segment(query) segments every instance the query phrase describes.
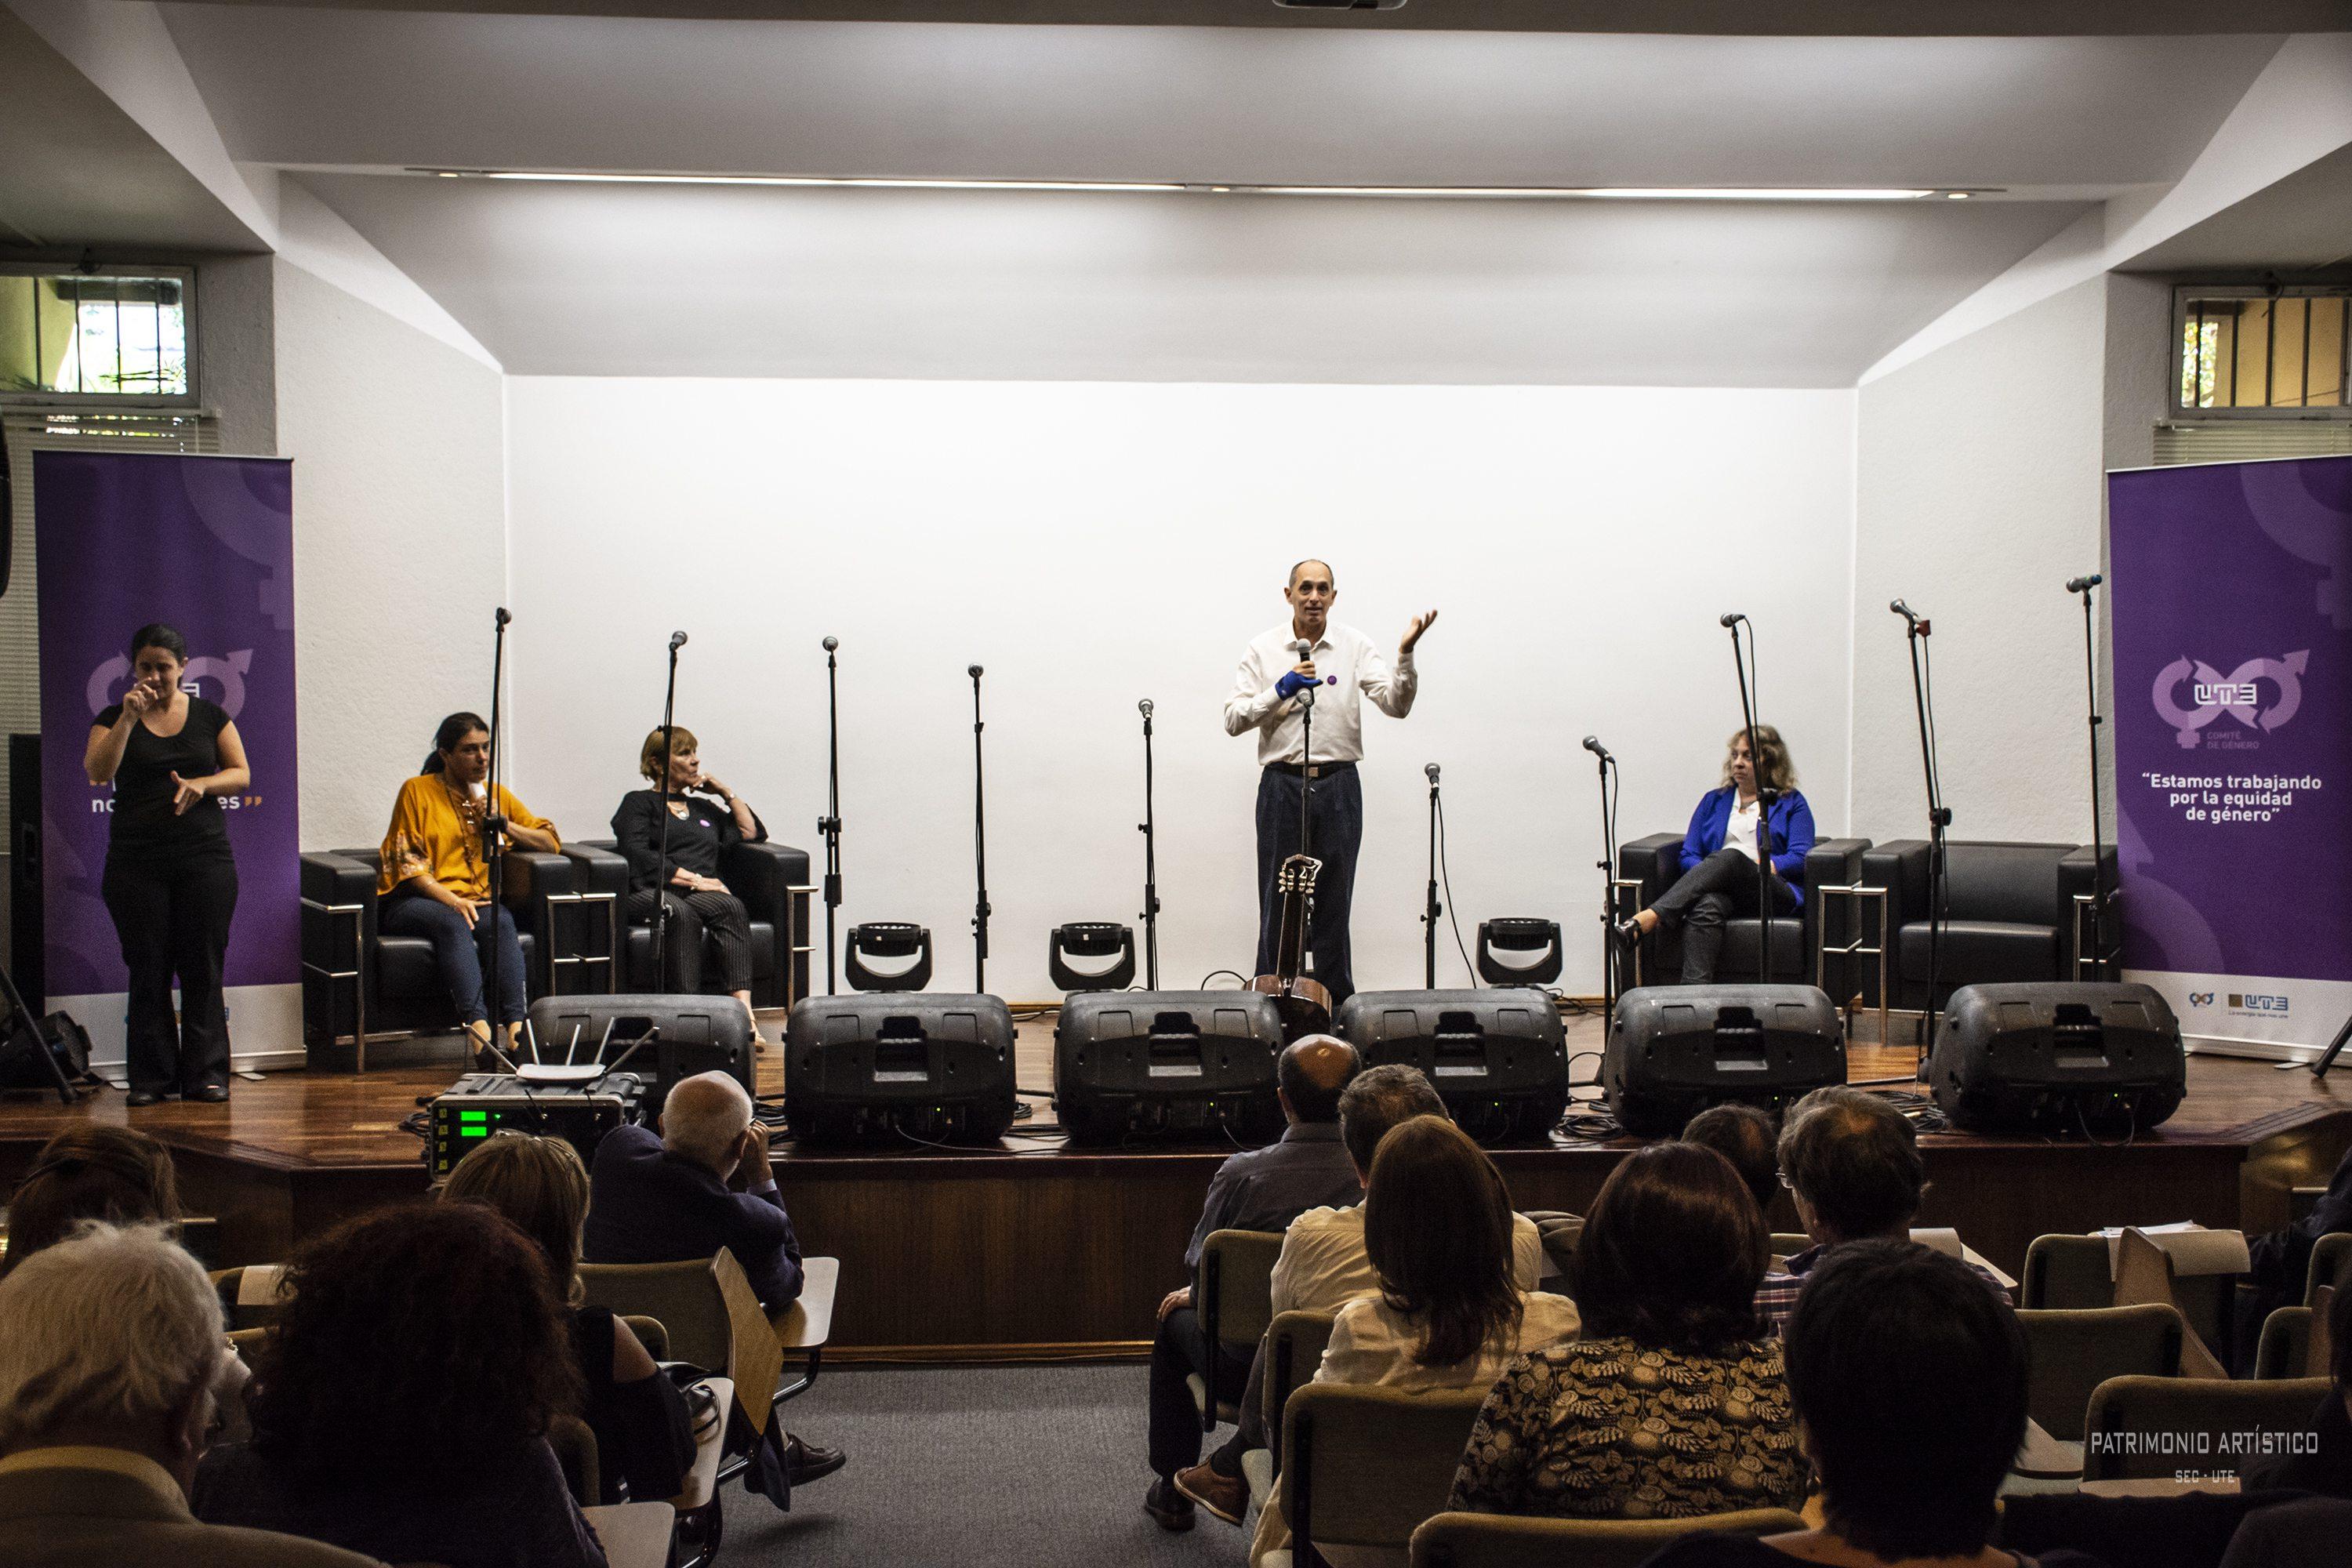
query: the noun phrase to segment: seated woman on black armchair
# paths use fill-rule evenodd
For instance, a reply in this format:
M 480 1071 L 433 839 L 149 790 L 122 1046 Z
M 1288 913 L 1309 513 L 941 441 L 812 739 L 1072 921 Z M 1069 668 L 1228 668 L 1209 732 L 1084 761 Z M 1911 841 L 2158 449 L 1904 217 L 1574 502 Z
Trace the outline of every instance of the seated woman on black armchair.
M 722 988 L 751 1011 L 751 953 L 748 911 L 718 877 L 722 851 L 740 842 L 765 842 L 767 831 L 755 812 L 726 785 L 701 771 L 695 734 L 682 726 L 670 727 L 667 863 L 669 868 L 662 896 L 669 913 L 663 984 L 672 994 L 689 994 L 701 991 L 706 931 L 715 939 Z M 661 766 L 663 730 L 650 731 L 641 749 L 640 773 L 657 786 L 626 794 L 611 821 L 617 847 L 629 863 L 631 877 L 626 912 L 631 921 L 652 922 L 656 912 L 656 883 L 663 860 Z
M 1728 919 L 1755 917 L 1759 911 L 1759 808 L 1756 771 L 1749 755 L 1748 732 L 1744 728 L 1730 738 L 1722 784 L 1701 797 L 1680 851 L 1682 876 L 1654 904 L 1616 925 L 1618 939 L 1630 950 L 1653 931 L 1683 928 L 1682 983 L 1706 984 L 1714 979 Z M 1764 787 L 1774 794 L 1769 815 L 1770 876 L 1764 880 L 1775 916 L 1791 915 L 1802 908 L 1801 868 L 1817 836 L 1814 822 L 1777 728 L 1759 724 L 1754 729 Z

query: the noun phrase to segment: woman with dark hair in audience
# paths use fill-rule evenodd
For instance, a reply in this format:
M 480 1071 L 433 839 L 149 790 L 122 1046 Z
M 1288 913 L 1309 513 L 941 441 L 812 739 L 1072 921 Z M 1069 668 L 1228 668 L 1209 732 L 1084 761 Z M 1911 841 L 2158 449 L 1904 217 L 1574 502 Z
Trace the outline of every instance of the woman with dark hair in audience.
M 1964 1568 L 2032 1568 L 2032 1561 L 1990 1546 L 1996 1525 L 1996 1496 L 2024 1436 L 2027 1417 L 2026 1346 L 2014 1314 L 1985 1289 L 1965 1264 L 1901 1240 L 1860 1241 L 1831 1253 L 1812 1274 L 1784 1336 L 1788 1385 L 1822 1491 L 1823 1527 L 1756 1539 L 1702 1534 L 1678 1542 L 1651 1558 L 1650 1568 L 1780 1568 L 1797 1562 L 1870 1568 L 1930 1563 Z M 2042 1568 L 2096 1568 L 2078 1552 L 2060 1552 L 2040 1558 Z
M 1761 784 L 1775 795 L 1764 822 L 1756 769 L 1748 754 L 1748 734 L 1745 728 L 1730 736 L 1721 785 L 1701 796 L 1680 851 L 1681 876 L 1654 904 L 1616 925 L 1617 938 L 1630 949 L 1654 930 L 1683 928 L 1682 982 L 1686 984 L 1713 981 L 1728 919 L 1755 917 L 1759 913 L 1759 856 L 1769 854 L 1769 877 L 1763 879 L 1775 917 L 1795 913 L 1803 904 L 1801 879 L 1805 858 L 1816 838 L 1815 820 L 1804 797 L 1795 787 L 1797 774 L 1777 728 L 1760 724 L 1755 727 L 1756 746 L 1762 758 Z M 1769 851 L 1759 845 L 1759 829 L 1769 839 Z
M 670 1499 L 682 1490 L 697 1448 L 685 1397 L 661 1371 L 630 1327 L 606 1308 L 584 1305 L 578 1273 L 580 1237 L 591 1192 L 588 1173 L 573 1146 L 562 1139 L 500 1131 L 461 1158 L 440 1190 L 441 1201 L 478 1203 L 499 1213 L 539 1247 L 565 1308 L 573 1362 L 587 1393 L 583 1415 L 597 1441 L 602 1496 L 617 1499 L 625 1483 L 628 1498 L 639 1501 Z
M 96 1219 L 121 1226 L 148 1221 L 176 1222 L 183 1216 L 169 1152 L 154 1139 L 133 1129 L 88 1122 L 60 1131 L 41 1148 L 7 1205 L 6 1252 L 0 1259 L 0 1277 L 37 1252 L 68 1238 L 83 1222 Z
M 212 1451 L 199 1470 L 191 1505 L 200 1520 L 303 1535 L 390 1563 L 430 1562 L 449 1568 L 606 1568 L 603 1551 L 572 1500 L 547 1436 L 554 1418 L 581 1404 L 560 1302 L 541 1252 L 500 1215 L 476 1203 L 409 1204 L 373 1211 L 341 1225 L 299 1250 L 289 1268 L 280 1318 L 261 1349 L 248 1401 L 252 1442 Z
M 552 824 L 535 816 L 501 784 L 493 804 L 487 787 L 491 737 L 486 721 L 472 712 L 456 712 L 443 721 L 420 772 L 402 785 L 381 850 L 378 889 L 380 930 L 428 939 L 460 1017 L 479 1052 L 492 1038 L 484 978 L 496 942 L 497 1007 L 510 1055 L 528 1009 L 523 961 L 511 913 L 502 906 L 495 907 L 483 841 L 485 820 L 494 807 L 511 840 L 528 849 L 554 853 L 562 847 Z
M 1439 1115 L 1418 1115 L 1383 1134 L 1373 1157 L 1363 1204 L 1363 1243 L 1380 1290 L 1348 1302 L 1338 1310 L 1316 1383 L 1381 1385 L 1416 1394 L 1487 1387 L 1513 1358 L 1573 1337 L 1580 1328 L 1577 1305 L 1558 1294 L 1519 1290 L 1515 1279 L 1514 1215 L 1505 1183 L 1490 1157 L 1452 1121 Z M 1263 1510 L 1252 1563 L 1290 1543 L 1276 1482 L 1276 1500 Z M 1402 1554 L 1318 1544 L 1318 1552 L 1339 1568 L 1403 1559 Z
M 143 1108 L 175 1093 L 190 1100 L 218 1103 L 228 1099 L 229 1045 L 224 1000 L 224 963 L 239 886 L 220 798 L 245 791 L 252 776 L 240 735 L 224 709 L 182 689 L 189 656 L 184 637 L 169 625 L 155 623 L 139 628 L 129 647 L 133 677 L 121 701 L 98 713 L 86 743 L 85 772 L 92 785 L 113 785 L 101 895 L 116 927 L 128 975 L 126 1048 L 130 1106 Z M 176 1017 L 173 992 L 175 978 L 180 991 Z
M 1633 1152 L 1609 1175 L 1588 1216 L 1576 1254 L 1576 1294 L 1583 1337 L 1514 1361 L 1493 1388 L 1472 1432 L 1447 1506 L 1455 1510 L 1585 1518 L 1688 1517 L 1761 1507 L 1800 1507 L 1807 1485 L 1783 1376 L 1780 1349 L 1758 1322 L 1751 1303 L 1766 1265 L 1769 1238 L 1753 1199 L 1730 1163 L 1712 1149 L 1670 1142 Z
M 765 841 L 768 832 L 751 805 L 700 767 L 698 741 L 689 729 L 671 726 L 667 802 L 670 818 L 666 842 L 668 873 L 660 896 L 669 913 L 663 984 L 675 993 L 688 995 L 701 991 L 706 931 L 717 947 L 721 987 L 751 1011 L 751 954 L 749 919 L 745 907 L 719 878 L 720 856 L 736 843 Z M 663 862 L 663 729 L 655 728 L 641 747 L 640 773 L 656 786 L 625 795 L 611 821 L 617 848 L 630 864 L 630 889 L 625 913 L 631 921 L 652 921 L 656 915 L 656 880 Z

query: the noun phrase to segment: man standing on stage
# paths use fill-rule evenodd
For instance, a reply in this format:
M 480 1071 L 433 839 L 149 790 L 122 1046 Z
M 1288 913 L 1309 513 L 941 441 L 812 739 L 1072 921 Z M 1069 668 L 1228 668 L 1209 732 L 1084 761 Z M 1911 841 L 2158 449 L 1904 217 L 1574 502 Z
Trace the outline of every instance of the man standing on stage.
M 1332 569 L 1310 558 L 1293 566 L 1285 592 L 1291 620 L 1251 641 L 1225 708 L 1225 728 L 1232 736 L 1255 729 L 1261 773 L 1255 813 L 1261 929 L 1255 972 L 1272 973 L 1279 931 L 1278 872 L 1285 859 L 1300 849 L 1301 791 L 1308 802 L 1309 853 L 1323 864 L 1315 889 L 1308 935 L 1312 976 L 1330 991 L 1335 1008 L 1353 992 L 1349 922 L 1355 864 L 1361 836 L 1362 799 L 1355 764 L 1362 756 L 1361 697 L 1396 719 L 1409 713 L 1417 689 L 1412 648 L 1438 615 L 1434 608 L 1412 618 L 1401 641 L 1392 668 L 1363 632 L 1328 620 L 1337 595 Z M 1318 691 L 1312 724 L 1314 756 L 1302 756 L 1301 693 L 1311 686 Z M 1303 640 L 1311 649 L 1303 658 L 1294 646 Z

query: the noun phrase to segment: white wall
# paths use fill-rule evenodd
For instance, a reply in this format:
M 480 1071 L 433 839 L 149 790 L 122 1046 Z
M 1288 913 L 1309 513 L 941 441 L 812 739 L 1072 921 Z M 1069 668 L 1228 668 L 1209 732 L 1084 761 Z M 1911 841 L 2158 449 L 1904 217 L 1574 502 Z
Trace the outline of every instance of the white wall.
M 301 845 L 310 849 L 374 844 L 381 838 L 399 782 L 415 771 L 440 718 L 454 709 L 488 707 L 492 615 L 506 588 L 502 392 L 500 373 L 280 258 L 275 265 L 278 452 L 294 459 L 295 555 L 302 784 Z
M 2074 287 L 1860 387 L 1853 615 L 1853 831 L 1881 841 L 1926 836 L 1927 825 L 1911 676 L 1901 621 L 1885 608 L 1897 596 L 1931 619 L 1941 776 L 1956 837 L 2086 841 L 2090 831 L 2080 607 L 2063 584 L 2101 563 L 2106 280 L 2102 277 Z
M 660 705 L 665 635 L 688 629 L 677 715 L 702 736 L 706 763 L 761 808 L 777 838 L 818 850 L 824 715 L 823 635 L 842 638 L 845 918 L 926 922 L 940 948 L 937 989 L 971 984 L 971 662 L 986 665 L 992 991 L 1014 998 L 1046 998 L 1045 931 L 1068 919 L 1134 920 L 1141 901 L 1139 697 L 1157 700 L 1163 984 L 1250 964 L 1255 942 L 1252 741 L 1224 736 L 1219 710 L 1245 640 L 1284 616 L 1278 589 L 1294 558 L 1324 554 L 1338 569 L 1340 616 L 1390 643 L 1419 607 L 1444 612 L 1423 647 L 1420 705 L 1404 724 L 1368 718 L 1367 830 L 1354 920 L 1360 985 L 1419 984 L 1425 760 L 1444 763 L 1464 937 L 1487 914 L 1550 914 L 1570 929 L 1570 989 L 1597 993 L 1597 802 L 1582 734 L 1596 731 L 1625 760 L 1624 836 L 1682 826 L 1738 715 L 1720 611 L 1742 608 L 1761 623 L 1766 716 L 1787 730 L 1828 832 L 1842 828 L 1853 396 L 1847 392 L 646 380 L 511 378 L 508 395 L 517 789 L 573 837 L 601 837 Z M 1465 974 L 1449 952 L 1440 984 Z

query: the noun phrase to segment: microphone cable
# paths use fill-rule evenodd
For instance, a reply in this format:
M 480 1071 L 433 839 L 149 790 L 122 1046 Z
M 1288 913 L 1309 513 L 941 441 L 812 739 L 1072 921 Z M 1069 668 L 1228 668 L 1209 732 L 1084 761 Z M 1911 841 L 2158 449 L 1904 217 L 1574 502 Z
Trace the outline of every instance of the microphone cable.
M 1478 988 L 1482 984 L 1465 942 L 1458 921 L 1458 909 L 1450 887 L 1450 868 L 1447 847 L 1447 826 L 1442 792 L 1437 799 L 1438 851 L 1441 882 L 1444 894 L 1449 926 L 1468 973 L 1472 989 Z

